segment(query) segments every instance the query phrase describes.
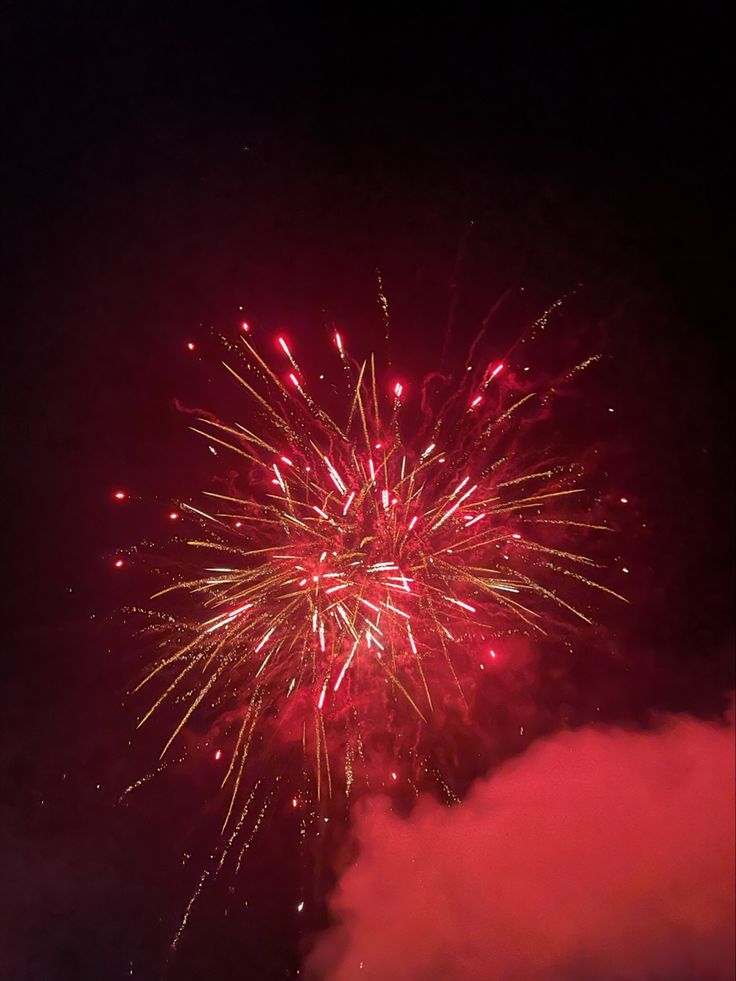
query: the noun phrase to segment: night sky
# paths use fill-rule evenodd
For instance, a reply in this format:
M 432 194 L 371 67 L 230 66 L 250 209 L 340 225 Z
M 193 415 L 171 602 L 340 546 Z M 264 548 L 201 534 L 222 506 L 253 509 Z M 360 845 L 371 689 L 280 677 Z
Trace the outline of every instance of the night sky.
M 111 557 L 142 538 L 171 536 L 164 517 L 174 499 L 196 494 L 213 469 L 173 401 L 225 412 L 232 394 L 219 394 L 212 329 L 232 330 L 243 317 L 271 332 L 283 325 L 307 348 L 323 345 L 332 321 L 369 346 L 381 338 L 375 271 L 380 268 L 391 310 L 396 359 L 410 378 L 433 366 L 453 303 L 455 342 L 464 349 L 488 308 L 507 291 L 526 294 L 499 329 L 511 333 L 560 295 L 573 290 L 568 329 L 600 339 L 606 355 L 597 398 L 616 407 L 615 426 L 586 435 L 605 453 L 611 484 L 633 502 L 623 528 L 635 602 L 606 623 L 609 655 L 534 682 L 533 734 L 594 721 L 644 724 L 653 709 L 711 718 L 723 711 L 733 686 L 733 476 L 729 422 L 732 382 L 728 213 L 734 201 L 724 152 L 730 125 L 724 23 L 707 5 L 644 20 L 633 10 L 460 14 L 243 5 L 238 15 L 210 4 L 155 11 L 142 5 L 3 5 L 3 389 L 5 602 L 10 625 L 2 632 L 0 976 L 9 980 L 292 978 L 320 918 L 301 931 L 293 902 L 298 863 L 275 829 L 234 894 L 226 886 L 204 904 L 178 955 L 165 966 L 167 948 L 196 874 L 181 863 L 209 789 L 208 776 L 162 800 L 154 792 L 127 807 L 114 807 L 121 791 L 157 752 L 155 743 L 127 745 L 135 718 L 123 697 L 141 664 L 135 641 L 116 610 L 147 595 L 134 568 L 117 575 Z M 124 509 L 110 501 L 117 486 L 133 496 Z M 501 757 L 520 750 L 500 734 Z

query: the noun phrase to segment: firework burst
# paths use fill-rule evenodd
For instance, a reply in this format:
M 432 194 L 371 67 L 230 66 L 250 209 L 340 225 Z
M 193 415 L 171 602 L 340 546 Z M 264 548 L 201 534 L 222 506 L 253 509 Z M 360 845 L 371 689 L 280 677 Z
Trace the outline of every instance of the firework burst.
M 570 529 L 582 535 L 609 527 L 592 519 L 577 466 L 553 461 L 536 442 L 529 414 L 550 403 L 551 389 L 536 391 L 519 382 L 511 359 L 466 367 L 460 384 L 434 410 L 432 388 L 449 380 L 431 375 L 415 399 L 403 382 L 379 380 L 373 359 L 354 361 L 340 332 L 333 336 L 338 371 L 329 393 L 339 409 L 327 411 L 285 337 L 277 338 L 275 358 L 266 360 L 244 332 L 225 366 L 249 399 L 248 425 L 201 417 L 192 428 L 220 451 L 225 448 L 245 463 L 238 480 L 206 494 L 207 504 L 180 506 L 199 532 L 188 538 L 192 575 L 180 575 L 155 597 L 187 597 L 161 629 L 159 658 L 137 688 L 159 687 L 140 724 L 162 710 L 175 719 L 161 752 L 164 762 L 184 729 L 197 717 L 226 748 L 220 869 L 237 841 L 239 862 L 287 770 L 271 765 L 278 775 L 265 790 L 262 762 L 249 774 L 254 756 L 275 758 L 290 745 L 304 754 L 298 780 L 285 791 L 291 806 L 345 798 L 402 776 L 416 789 L 432 743 L 442 739 L 448 704 L 455 704 L 462 719 L 480 665 L 493 663 L 497 641 L 511 633 L 543 634 L 565 621 L 590 622 L 589 604 L 572 599 L 584 589 L 610 590 L 590 577 L 595 561 L 567 545 Z M 596 359 L 588 359 L 569 372 L 563 382 Z

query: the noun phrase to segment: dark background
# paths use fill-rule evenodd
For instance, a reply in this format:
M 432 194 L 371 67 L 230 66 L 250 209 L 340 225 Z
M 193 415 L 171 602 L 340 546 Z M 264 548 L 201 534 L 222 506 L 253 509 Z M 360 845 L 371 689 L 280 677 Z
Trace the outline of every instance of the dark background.
M 633 502 L 623 548 L 631 560 L 634 604 L 611 629 L 611 659 L 582 665 L 561 686 L 538 684 L 539 731 L 590 720 L 643 721 L 654 708 L 715 715 L 732 687 L 732 474 L 729 419 L 732 381 L 728 216 L 733 200 L 726 159 L 729 113 L 725 21 L 706 4 L 644 17 L 637 8 L 468 13 L 244 5 L 236 12 L 214 6 L 3 5 L 3 397 L 6 628 L 2 632 L 2 854 L 0 975 L 11 979 L 159 978 L 166 949 L 197 872 L 182 865 L 182 841 L 193 832 L 197 803 L 149 797 L 134 807 L 113 807 L 127 780 L 143 769 L 153 747 L 127 747 L 133 714 L 120 704 L 137 662 L 115 609 L 142 596 L 134 563 L 121 576 L 112 571 L 111 555 L 143 537 L 171 534 L 162 518 L 172 497 L 194 493 L 212 469 L 171 402 L 217 399 L 209 328 L 232 330 L 242 315 L 266 332 L 285 324 L 304 347 L 318 349 L 331 318 L 367 347 L 380 335 L 374 269 L 380 267 L 391 307 L 396 361 L 411 378 L 433 363 L 455 298 L 455 336 L 462 347 L 499 295 L 525 287 L 533 311 L 580 283 L 568 330 L 592 327 L 607 349 L 598 398 L 617 407 L 601 432 L 614 490 Z M 293 913 L 296 866 L 279 871 L 273 839 L 236 891 L 207 902 L 167 974 L 175 978 L 278 978 L 292 976 L 305 942 Z M 134 497 L 123 509 L 110 502 L 117 485 Z

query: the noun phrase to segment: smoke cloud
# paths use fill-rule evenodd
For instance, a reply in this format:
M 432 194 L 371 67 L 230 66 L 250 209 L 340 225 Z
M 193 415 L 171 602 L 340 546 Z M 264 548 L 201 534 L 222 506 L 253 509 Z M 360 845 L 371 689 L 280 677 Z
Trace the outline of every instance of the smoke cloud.
M 355 831 L 360 848 L 358 859 L 343 875 L 330 903 L 335 925 L 320 937 L 306 965 L 307 977 L 331 981 L 545 981 L 727 979 L 734 976 L 734 725 L 705 723 L 688 717 L 668 717 L 652 732 L 591 728 L 541 741 L 476 785 L 463 803 L 450 809 L 421 798 L 408 819 L 394 815 L 386 798 L 370 799 L 357 813 Z

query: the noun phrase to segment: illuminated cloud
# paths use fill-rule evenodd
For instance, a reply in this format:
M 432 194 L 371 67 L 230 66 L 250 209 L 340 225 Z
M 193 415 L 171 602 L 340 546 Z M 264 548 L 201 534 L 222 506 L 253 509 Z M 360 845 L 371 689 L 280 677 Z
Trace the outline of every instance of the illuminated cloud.
M 451 809 L 422 798 L 407 820 L 393 815 L 385 798 L 374 798 L 359 809 L 355 829 L 360 848 L 359 859 L 344 873 L 331 902 L 336 925 L 320 938 L 308 962 L 307 976 L 333 981 L 510 981 L 569 981 L 573 979 L 725 979 L 734 977 L 734 729 L 728 726 L 672 716 L 650 733 L 597 728 L 562 734 L 533 746 L 527 753 L 476 784 L 466 801 Z

